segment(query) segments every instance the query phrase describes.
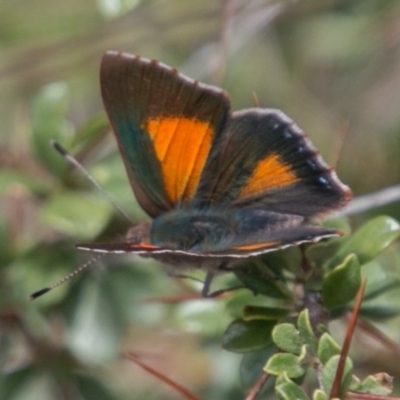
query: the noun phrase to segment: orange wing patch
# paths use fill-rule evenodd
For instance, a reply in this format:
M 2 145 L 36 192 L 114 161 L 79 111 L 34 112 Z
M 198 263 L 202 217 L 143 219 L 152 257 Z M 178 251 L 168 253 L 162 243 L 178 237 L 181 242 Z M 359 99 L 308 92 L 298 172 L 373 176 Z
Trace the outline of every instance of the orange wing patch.
M 135 250 L 143 250 L 148 251 L 160 249 L 160 247 L 158 246 L 147 244 L 133 244 L 129 246 L 130 250 L 134 251 Z
M 269 189 L 272 189 L 290 185 L 298 181 L 298 177 L 292 171 L 290 165 L 284 164 L 279 158 L 278 154 L 273 154 L 259 163 L 253 172 L 247 184 L 240 190 L 239 198 L 248 197 L 261 193 Z
M 188 119 L 176 117 L 170 117 L 168 118 L 157 118 L 148 120 L 146 130 L 153 141 L 154 146 L 157 157 L 161 164 L 162 172 L 166 191 L 169 199 L 173 204 L 183 200 L 191 199 L 195 193 L 212 144 L 214 129 L 206 122 L 193 119 Z
M 260 249 L 274 247 L 280 244 L 282 242 L 267 242 L 265 243 L 260 243 L 248 245 L 239 246 L 237 247 L 233 247 L 233 250 L 244 251 L 255 251 Z

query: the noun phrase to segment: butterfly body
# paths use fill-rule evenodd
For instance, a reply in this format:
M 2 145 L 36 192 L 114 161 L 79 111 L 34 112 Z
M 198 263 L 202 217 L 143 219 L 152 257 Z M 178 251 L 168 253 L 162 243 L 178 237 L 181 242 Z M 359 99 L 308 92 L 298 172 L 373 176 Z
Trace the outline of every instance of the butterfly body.
M 308 225 L 304 217 L 293 215 L 266 211 L 262 209 L 244 208 L 229 210 L 222 210 L 214 206 L 205 210 L 187 209 L 176 209 L 156 218 L 151 222 L 143 222 L 131 228 L 128 232 L 123 242 L 114 242 L 106 244 L 89 244 L 78 247 L 90 250 L 119 253 L 133 252 L 145 257 L 149 256 L 173 268 L 182 269 L 198 268 L 210 271 L 226 270 L 237 264 L 241 259 L 259 255 L 276 250 L 278 244 L 280 249 L 298 244 L 315 241 L 337 235 L 337 231 Z
M 221 89 L 194 81 L 163 64 L 136 56 L 108 51 L 103 58 L 101 70 L 101 86 L 103 99 L 136 199 L 153 220 L 136 225 L 130 229 L 125 240 L 120 242 L 78 245 L 82 249 L 104 252 L 129 252 L 156 259 L 175 268 L 200 268 L 212 271 L 233 267 L 243 259 L 301 243 L 312 242 L 338 235 L 338 232 L 313 225 L 311 221 L 345 205 L 351 198 L 350 190 L 339 181 L 334 170 L 327 166 L 309 140 L 291 119 L 278 110 L 255 108 L 231 112 L 229 96 Z

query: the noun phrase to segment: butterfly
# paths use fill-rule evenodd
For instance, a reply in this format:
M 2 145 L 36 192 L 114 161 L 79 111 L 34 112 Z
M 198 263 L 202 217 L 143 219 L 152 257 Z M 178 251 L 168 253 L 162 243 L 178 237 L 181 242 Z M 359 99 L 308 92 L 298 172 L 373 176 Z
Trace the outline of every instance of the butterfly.
M 76 247 L 85 250 L 116 253 L 133 253 L 159 260 L 178 273 L 188 268 L 202 268 L 211 276 L 217 272 L 235 267 L 245 259 L 290 246 L 316 241 L 338 235 L 337 231 L 313 225 L 311 220 L 324 216 L 345 205 L 351 199 L 351 191 L 338 178 L 334 170 L 325 163 L 310 141 L 291 119 L 277 109 L 251 108 L 232 112 L 228 95 L 220 88 L 195 81 L 162 63 L 137 56 L 109 51 L 104 54 L 101 65 L 100 80 L 103 101 L 135 196 L 139 204 L 153 220 L 140 223 L 130 228 L 124 240 L 118 242 L 82 244 Z

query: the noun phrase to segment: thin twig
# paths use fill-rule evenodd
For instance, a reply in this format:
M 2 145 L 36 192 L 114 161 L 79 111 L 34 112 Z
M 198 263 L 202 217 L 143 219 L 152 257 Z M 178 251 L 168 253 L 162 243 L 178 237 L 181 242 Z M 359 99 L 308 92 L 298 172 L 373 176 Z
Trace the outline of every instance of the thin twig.
M 124 355 L 125 357 L 139 366 L 147 372 L 154 376 L 158 379 L 166 384 L 176 392 L 183 396 L 186 400 L 201 400 L 199 398 L 182 386 L 176 382 L 172 380 L 163 374 L 149 366 L 140 360 L 139 356 L 133 353 L 129 352 Z
M 254 400 L 259 393 L 262 389 L 268 380 L 270 376 L 269 374 L 263 371 L 261 375 L 253 387 L 250 391 L 245 400 Z

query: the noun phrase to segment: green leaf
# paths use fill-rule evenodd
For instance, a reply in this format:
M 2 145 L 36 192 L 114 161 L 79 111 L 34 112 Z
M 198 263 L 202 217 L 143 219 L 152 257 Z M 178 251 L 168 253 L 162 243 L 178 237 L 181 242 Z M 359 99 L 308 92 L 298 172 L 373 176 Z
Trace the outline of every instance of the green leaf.
M 68 92 L 68 86 L 63 82 L 56 82 L 48 85 L 44 87 L 35 99 L 32 108 L 32 128 L 33 132 L 32 139 L 32 145 L 37 157 L 49 171 L 58 176 L 62 176 L 68 168 L 68 164 L 54 149 L 50 144 L 50 140 L 55 140 L 64 144 L 69 141 L 73 134 L 73 129 L 66 116 L 69 107 Z
M 343 234 L 343 236 L 339 237 L 332 238 L 328 240 L 319 242 L 311 245 L 306 248 L 305 254 L 307 259 L 312 263 L 318 266 L 325 264 L 327 260 L 331 259 L 335 255 L 342 243 L 348 240 L 348 235 L 350 234 L 351 230 L 349 223 L 346 217 L 341 219 L 331 219 L 324 221 L 324 227 L 332 229 L 335 229 Z
M 252 387 L 256 382 L 259 378 L 262 371 L 267 361 L 271 356 L 277 352 L 277 347 L 273 346 L 263 351 L 259 351 L 252 353 L 246 353 L 243 357 L 240 366 L 240 375 L 242 384 L 246 387 Z M 267 384 L 271 385 L 272 379 Z
M 367 284 L 364 297 L 363 298 L 363 303 L 369 300 L 373 300 L 376 298 L 386 294 L 392 290 L 399 289 L 400 285 L 400 279 L 397 273 L 394 269 L 390 267 L 386 268 L 376 261 L 374 260 L 362 266 L 362 272 L 363 276 L 367 277 Z
M 341 307 L 345 305 L 349 302 L 354 299 L 361 283 L 361 275 L 360 264 L 355 254 L 351 254 L 344 260 L 342 264 L 338 266 L 328 273 L 323 281 L 322 294 L 324 306 L 328 309 L 332 309 Z
M 105 114 L 101 113 L 91 117 L 79 130 L 73 138 L 71 142 L 71 146 L 74 147 L 78 145 L 80 148 L 84 145 L 86 152 L 88 147 L 92 147 L 96 143 L 104 136 L 108 133 L 109 129 L 109 123 L 107 118 Z
M 148 218 L 147 214 L 141 209 L 135 197 L 133 196 L 132 191 L 127 174 L 123 166 L 123 162 L 120 155 L 115 152 L 108 157 L 92 165 L 88 165 L 88 171 L 100 185 L 118 204 L 123 209 L 129 211 L 130 214 L 133 214 L 134 218 L 140 220 Z
M 237 278 L 243 283 L 246 288 L 250 289 L 253 293 L 260 294 L 279 299 L 286 299 L 292 297 L 286 286 L 280 281 L 276 279 L 266 267 L 253 262 L 251 266 L 246 264 L 246 268 L 241 268 L 235 271 L 234 272 Z
M 224 312 L 224 306 L 223 302 L 212 302 L 204 301 L 201 299 L 188 302 L 183 302 L 175 307 L 175 315 L 177 322 L 177 324 L 182 331 L 194 332 L 205 337 L 215 337 L 217 334 L 218 338 L 231 320 Z
M 76 375 L 76 384 L 80 393 L 83 397 L 84 400 L 111 400 L 115 399 L 115 395 L 111 394 L 106 386 L 99 381 L 90 376 Z
M 322 376 L 323 386 L 326 393 L 330 393 L 332 388 L 333 383 L 335 378 L 338 364 L 340 356 L 337 355 L 330 358 L 325 364 L 322 372 Z M 344 393 L 348 388 L 351 383 L 353 370 L 353 365 L 351 360 L 347 357 L 342 378 L 341 387 L 341 393 Z
M 321 362 L 321 363 L 325 365 L 329 359 L 336 355 L 340 354 L 341 350 L 341 348 L 333 339 L 328 333 L 324 333 L 321 337 L 318 343 L 318 358 Z
M 23 381 L 16 391 L 11 397 L 1 397 L 2 400 L 38 400 L 36 399 L 45 400 L 54 400 L 57 396 L 56 392 L 59 393 L 55 387 L 54 382 L 54 378 L 51 373 L 53 371 L 46 370 L 42 372 L 37 370 L 35 374 L 29 379 Z
M 69 296 L 68 325 L 67 340 L 68 346 L 71 350 L 79 359 L 92 364 L 103 363 L 111 359 L 116 356 L 118 350 L 117 346 L 121 334 L 122 322 L 120 314 L 115 311 L 116 301 L 112 294 L 107 277 L 103 276 L 95 277 L 91 274 L 86 274 L 73 286 Z
M 392 377 L 385 373 L 376 373 L 378 374 L 371 375 L 364 379 L 359 385 L 357 389 L 359 392 L 383 396 L 388 396 L 392 393 L 393 389 L 393 377 Z
M 285 400 L 309 400 L 309 398 L 301 387 L 297 385 L 293 382 L 287 382 L 276 386 L 276 392 L 280 399 Z
M 222 345 L 226 350 L 239 353 L 251 352 L 268 348 L 273 344 L 271 336 L 271 333 L 276 321 L 257 320 L 245 321 L 242 319 L 237 319 L 229 325 L 222 338 Z
M 379 282 L 374 282 L 374 285 L 370 285 L 368 293 L 364 297 L 364 301 L 372 300 L 382 295 L 387 293 L 392 290 L 398 290 L 400 286 L 400 281 L 397 277 L 393 277 L 393 279 Z M 369 281 L 368 283 L 367 281 L 367 287 L 368 285 Z
M 233 319 L 242 318 L 244 309 L 249 306 L 250 307 L 262 307 L 266 305 L 268 300 L 265 296 L 256 296 L 251 292 L 247 290 L 238 290 L 233 292 L 226 302 L 225 307 Z
M 45 245 L 34 247 L 20 257 L 15 262 L 13 268 L 13 274 L 14 278 L 18 284 L 18 293 L 23 299 L 27 299 L 27 296 L 33 292 L 57 281 L 78 266 L 77 250 L 68 245 L 61 242 L 57 243 L 53 243 L 50 247 Z M 35 300 L 35 305 L 45 307 L 58 302 L 64 297 L 70 286 L 71 282 L 67 282 L 47 295 Z
M 347 217 L 343 217 L 341 218 L 337 218 L 327 219 L 323 221 L 323 227 L 331 229 L 335 229 L 339 231 L 345 236 L 349 235 L 351 232 L 351 226 Z M 341 238 L 338 238 L 330 240 L 337 240 Z M 320 241 L 318 244 L 321 243 Z
M 82 239 L 91 239 L 99 234 L 109 220 L 113 212 L 109 203 L 104 198 L 86 193 L 72 193 L 64 192 L 56 195 L 49 200 L 42 209 L 40 213 L 40 218 L 41 222 L 64 234 L 76 237 Z
M 301 351 L 298 357 L 300 364 L 305 365 L 310 365 L 314 360 L 314 356 L 312 352 L 310 350 L 308 345 L 304 345 L 301 347 Z
M 337 252 L 343 238 L 344 237 L 338 238 L 332 238 L 326 241 L 322 241 L 314 244 L 306 248 L 305 255 L 307 259 L 311 265 L 320 266 L 324 265 L 327 261 L 334 257 Z
M 278 347 L 283 351 L 297 355 L 300 355 L 302 346 L 304 344 L 303 339 L 299 332 L 293 324 L 287 323 L 282 323 L 275 326 L 272 332 L 272 336 L 273 340 Z
M 14 170 L 2 168 L 0 172 L 0 193 L 7 193 L 8 190 L 13 187 L 22 187 L 28 191 L 36 194 L 40 194 L 45 193 L 48 188 L 47 182 L 42 178 L 37 178 Z
M 301 265 L 302 255 L 298 247 L 294 246 L 283 250 L 274 251 L 266 254 L 261 257 L 261 261 L 272 271 L 275 276 L 280 277 L 284 280 L 284 272 L 285 270 L 293 272 L 296 276 L 302 272 Z
M 315 335 L 309 318 L 309 309 L 304 309 L 299 315 L 297 322 L 297 326 L 298 328 L 304 344 L 308 345 L 309 348 L 312 353 L 315 354 L 317 353 L 317 339 Z
M 350 304 L 347 306 L 341 307 L 330 310 L 330 319 L 333 320 L 338 319 L 344 316 L 350 311 L 351 311 L 351 307 Z
M 390 217 L 384 216 L 380 216 L 366 223 L 352 236 L 346 241 L 342 245 L 333 259 L 329 263 L 329 267 L 335 267 L 351 254 L 356 254 L 361 265 L 362 265 L 372 260 L 378 255 L 395 240 L 400 236 L 400 226 L 397 221 Z
M 305 367 L 300 364 L 299 359 L 296 355 L 288 353 L 279 353 L 272 356 L 268 361 L 265 367 L 264 366 L 264 371 L 272 375 L 280 375 L 286 373 L 289 378 L 298 378 L 304 375 L 306 371 Z
M 275 383 L 276 381 L 276 386 L 286 383 L 288 383 L 292 382 L 290 378 L 289 378 L 285 372 L 284 373 L 276 377 Z
M 289 314 L 289 310 L 284 308 L 271 307 L 253 306 L 246 306 L 243 311 L 243 320 L 249 321 L 254 319 L 277 320 L 286 316 Z
M 314 391 L 313 396 L 313 400 L 329 400 L 328 397 L 328 395 L 326 393 L 319 389 L 318 389 Z
M 16 398 L 16 394 L 21 391 L 21 390 L 28 382 L 32 380 L 35 374 L 35 371 L 33 367 L 26 367 L 10 373 L 2 373 L 0 376 L 0 398 L 3 400 L 12 400 Z
M 400 313 L 400 306 L 396 305 L 385 305 L 363 304 L 360 310 L 360 316 L 366 317 L 368 319 L 372 319 L 380 321 L 392 318 L 398 316 Z

